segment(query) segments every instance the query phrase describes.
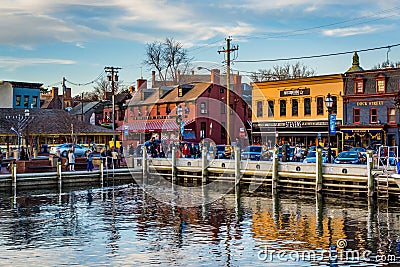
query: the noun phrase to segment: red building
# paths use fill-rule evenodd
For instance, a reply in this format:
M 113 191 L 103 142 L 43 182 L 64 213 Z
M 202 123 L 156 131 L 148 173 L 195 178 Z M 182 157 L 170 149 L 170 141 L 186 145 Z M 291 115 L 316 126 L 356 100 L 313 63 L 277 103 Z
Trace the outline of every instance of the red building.
M 167 142 L 180 140 L 197 143 L 204 139 L 210 139 L 217 144 L 228 144 L 228 138 L 230 142 L 234 142 L 238 138 L 247 143 L 247 130 L 250 129 L 249 122 L 251 118 L 250 110 L 246 102 L 232 90 L 229 95 L 230 108 L 226 105 L 227 93 L 227 89 L 219 84 L 204 82 L 185 84 L 173 87 L 163 87 L 155 89 L 146 89 L 146 80 L 139 80 L 137 90 L 130 101 L 128 107 L 124 125 L 118 128 L 125 137 L 125 141 L 134 145 L 142 143 L 154 136 Z M 230 119 L 229 134 L 227 131 L 227 113 L 230 109 Z

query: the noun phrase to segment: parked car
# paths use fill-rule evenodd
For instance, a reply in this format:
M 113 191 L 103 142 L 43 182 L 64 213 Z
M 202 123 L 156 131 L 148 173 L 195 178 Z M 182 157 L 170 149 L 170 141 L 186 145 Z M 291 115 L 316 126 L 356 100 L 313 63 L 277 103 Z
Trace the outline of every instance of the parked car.
M 265 160 L 266 158 L 266 153 L 268 153 L 268 151 L 263 151 L 263 150 L 262 146 L 247 146 L 243 151 L 241 154 L 241 159 L 244 160 Z
M 316 151 L 310 151 L 307 155 L 307 156 L 303 161 L 303 163 L 316 163 Z M 322 161 L 323 163 L 327 163 L 327 159 L 328 159 L 327 155 L 327 151 L 322 151 Z
M 215 157 L 217 159 L 230 159 L 232 155 L 232 147 L 228 145 L 218 145 L 216 146 Z
M 60 144 L 60 145 L 52 147 L 51 146 L 50 153 L 50 154 L 59 155 L 63 157 L 67 157 L 68 150 L 69 150 L 72 148 L 72 144 Z M 76 144 L 74 146 L 74 152 L 75 156 L 85 156 L 87 150 L 90 150 L 87 148 L 80 145 Z
M 360 152 L 352 151 L 343 151 L 345 152 L 340 152 L 338 156 L 334 161 L 334 163 L 341 164 L 361 164 L 365 163 L 365 158 Z
M 367 151 L 365 148 L 361 147 L 353 147 L 348 151 L 355 152 L 359 152 L 363 155 L 366 155 L 366 151 Z

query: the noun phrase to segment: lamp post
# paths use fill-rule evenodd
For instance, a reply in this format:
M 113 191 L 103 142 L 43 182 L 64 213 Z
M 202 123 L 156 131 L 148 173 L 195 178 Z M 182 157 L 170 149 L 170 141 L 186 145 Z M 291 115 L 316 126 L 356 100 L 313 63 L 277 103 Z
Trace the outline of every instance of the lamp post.
M 181 126 L 182 122 L 182 117 L 183 111 L 181 106 L 179 105 L 177 108 L 177 115 L 176 122 L 178 126 L 178 132 L 179 140 L 179 144 L 181 143 L 182 139 L 182 133 L 181 129 L 182 125 Z
M 331 163 L 331 148 L 330 133 L 330 129 L 331 113 L 333 105 L 333 100 L 331 97 L 330 93 L 329 92 L 325 100 L 325 104 L 327 108 L 328 112 L 328 149 L 327 162 L 330 163 Z

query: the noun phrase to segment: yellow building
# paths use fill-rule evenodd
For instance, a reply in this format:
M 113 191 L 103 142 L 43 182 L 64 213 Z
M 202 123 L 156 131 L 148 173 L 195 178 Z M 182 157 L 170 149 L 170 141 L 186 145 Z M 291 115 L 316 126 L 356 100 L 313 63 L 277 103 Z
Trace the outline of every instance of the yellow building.
M 343 76 L 339 74 L 294 79 L 262 82 L 256 82 L 252 84 L 252 102 L 253 116 L 252 133 L 253 143 L 272 144 L 276 142 L 279 144 L 289 144 L 293 146 L 297 144 L 308 146 L 317 144 L 318 138 L 320 144 L 326 146 L 328 137 L 328 112 L 325 101 L 329 92 L 333 100 L 333 104 L 331 120 L 330 134 L 332 147 L 341 147 L 335 132 L 335 125 L 342 125 L 343 121 Z

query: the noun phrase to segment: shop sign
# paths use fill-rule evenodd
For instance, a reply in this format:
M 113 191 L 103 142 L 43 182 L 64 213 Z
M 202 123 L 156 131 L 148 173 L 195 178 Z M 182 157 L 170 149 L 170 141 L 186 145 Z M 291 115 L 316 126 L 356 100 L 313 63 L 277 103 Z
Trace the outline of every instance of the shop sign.
M 384 105 L 384 101 L 360 101 L 355 103 L 357 104 L 355 105 L 360 106 L 380 106 Z
M 310 95 L 310 88 L 299 88 L 295 89 L 292 89 L 280 91 L 280 97 L 291 96 L 295 96 Z

